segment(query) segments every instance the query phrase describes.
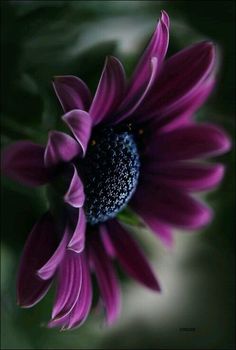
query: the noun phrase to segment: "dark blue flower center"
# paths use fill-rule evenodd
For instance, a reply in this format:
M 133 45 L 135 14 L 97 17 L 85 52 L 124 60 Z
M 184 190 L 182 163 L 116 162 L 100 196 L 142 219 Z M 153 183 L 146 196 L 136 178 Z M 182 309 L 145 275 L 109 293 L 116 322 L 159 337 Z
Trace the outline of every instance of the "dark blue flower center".
M 85 211 L 88 222 L 92 225 L 103 222 L 116 216 L 126 205 L 135 191 L 138 182 L 140 163 L 138 150 L 132 134 L 126 132 L 118 133 L 111 129 L 108 129 L 95 135 L 90 144 L 87 151 L 86 156 L 79 168 L 83 179 L 86 198 L 85 203 Z

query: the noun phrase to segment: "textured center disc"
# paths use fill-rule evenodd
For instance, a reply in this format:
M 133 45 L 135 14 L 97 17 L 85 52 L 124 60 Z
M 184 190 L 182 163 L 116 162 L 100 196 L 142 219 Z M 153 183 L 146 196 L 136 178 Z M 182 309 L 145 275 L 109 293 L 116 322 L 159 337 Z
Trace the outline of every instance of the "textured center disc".
M 135 190 L 138 182 L 140 163 L 138 151 L 136 144 L 132 135 L 127 132 L 117 133 L 110 128 L 97 135 L 91 142 L 88 148 L 85 159 L 83 160 L 82 173 L 86 198 L 85 203 L 85 211 L 88 222 L 93 225 L 107 220 L 116 216 L 125 206 L 131 197 Z

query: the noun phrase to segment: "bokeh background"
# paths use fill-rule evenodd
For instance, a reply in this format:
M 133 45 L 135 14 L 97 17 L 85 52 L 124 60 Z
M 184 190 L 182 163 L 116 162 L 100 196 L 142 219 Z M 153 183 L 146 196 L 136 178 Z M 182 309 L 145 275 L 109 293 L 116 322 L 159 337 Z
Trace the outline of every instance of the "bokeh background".
M 109 330 L 104 326 L 102 314 L 95 310 L 82 328 L 69 332 L 60 332 L 56 330 L 47 330 L 44 325 L 49 318 L 53 296 L 52 292 L 32 310 L 22 310 L 16 306 L 15 293 L 16 274 L 19 258 L 26 238 L 36 220 L 45 211 L 46 203 L 43 189 L 30 190 L 5 178 L 1 179 L 1 216 L 2 234 L 1 257 L 1 297 L 2 303 L 1 343 L 3 349 L 152 349 L 234 349 L 235 309 L 235 259 L 234 251 L 235 243 L 234 223 L 235 213 L 234 150 L 220 159 L 227 167 L 226 177 L 220 188 L 206 196 L 208 202 L 215 210 L 215 219 L 211 226 L 203 232 L 192 234 L 176 232 L 175 250 L 165 251 L 149 232 L 134 227 L 135 233 L 142 241 L 160 279 L 163 291 L 161 295 L 150 292 L 123 276 L 123 311 L 117 324 Z M 71 74 L 81 76 L 94 92 L 106 55 L 115 55 L 123 62 L 128 75 L 132 72 L 133 67 L 152 32 L 161 9 L 168 11 L 171 19 L 171 31 L 169 55 L 189 44 L 207 38 L 216 42 L 220 50 L 218 85 L 213 95 L 197 115 L 198 120 L 211 121 L 223 126 L 234 140 L 235 130 L 235 5 L 233 1 L 1 1 L 1 114 L 2 148 L 13 141 L 27 138 L 37 142 L 46 142 L 48 129 L 60 127 L 60 116 L 62 112 L 52 90 L 51 80 L 54 75 Z M 192 332 L 179 330 L 186 327 L 196 329 Z M 125 214 L 122 218 L 127 221 L 132 220 Z

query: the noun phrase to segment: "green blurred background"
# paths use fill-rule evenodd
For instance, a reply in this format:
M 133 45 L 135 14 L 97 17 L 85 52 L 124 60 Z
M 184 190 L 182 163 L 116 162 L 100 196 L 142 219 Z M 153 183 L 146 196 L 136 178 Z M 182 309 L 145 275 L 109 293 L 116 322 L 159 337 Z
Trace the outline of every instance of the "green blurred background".
M 235 263 L 235 244 L 234 221 L 235 213 L 234 150 L 219 159 L 227 165 L 227 173 L 224 181 L 218 190 L 207 195 L 208 202 L 215 210 L 215 220 L 207 230 L 191 235 L 176 231 L 175 249 L 171 252 L 166 250 L 146 231 L 136 230 L 135 234 L 141 239 L 160 279 L 163 291 L 161 295 L 156 295 L 124 277 L 122 285 L 123 295 L 123 311 L 117 324 L 110 329 L 104 327 L 101 313 L 94 312 L 82 328 L 68 333 L 45 329 L 44 325 L 50 316 L 53 292 L 33 309 L 23 310 L 16 307 L 15 294 L 16 273 L 20 254 L 26 238 L 34 223 L 46 207 L 43 189 L 30 190 L 2 177 L 1 208 L 2 241 L 1 250 L 1 297 L 2 310 L 1 339 L 2 349 L 87 349 L 91 348 L 110 349 L 234 349 L 235 309 Z M 211 121 L 223 126 L 234 139 L 235 128 L 235 5 L 233 1 L 1 1 L 1 83 L 2 109 L 1 113 L 2 147 L 16 140 L 28 138 L 39 142 L 45 142 L 48 129 L 60 127 L 60 116 L 62 112 L 52 91 L 51 80 L 54 75 L 71 74 L 81 76 L 94 92 L 106 55 L 114 55 L 121 59 L 129 76 L 153 29 L 161 9 L 168 11 L 171 19 L 171 34 L 168 55 L 198 40 L 211 39 L 219 45 L 220 55 L 218 85 L 213 95 L 197 117 L 202 120 Z M 195 328 L 194 332 L 180 331 L 182 327 Z

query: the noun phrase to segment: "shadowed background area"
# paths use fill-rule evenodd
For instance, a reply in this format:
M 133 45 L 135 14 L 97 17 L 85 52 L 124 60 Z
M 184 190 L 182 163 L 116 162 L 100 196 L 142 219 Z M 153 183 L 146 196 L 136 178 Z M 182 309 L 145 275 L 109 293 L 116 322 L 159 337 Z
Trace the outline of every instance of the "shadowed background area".
M 53 291 L 33 309 L 25 310 L 17 307 L 15 293 L 16 275 L 19 259 L 25 240 L 33 225 L 47 206 L 44 189 L 28 189 L 5 178 L 1 179 L 2 234 L 1 257 L 1 297 L 2 309 L 1 340 L 3 349 L 84 349 L 88 348 L 113 349 L 121 348 L 132 349 L 234 349 L 235 310 L 235 256 L 234 252 L 235 242 L 234 224 L 235 210 L 235 155 L 234 150 L 218 159 L 227 165 L 226 176 L 220 188 L 206 196 L 208 203 L 215 209 L 215 218 L 211 226 L 203 232 L 191 234 L 176 231 L 174 251 L 166 251 L 148 232 L 134 229 L 151 259 L 162 285 L 162 294 L 158 295 L 145 289 L 121 275 L 123 295 L 123 311 L 117 324 L 110 329 L 104 327 L 102 315 L 96 308 L 82 328 L 67 333 L 44 328 L 49 317 L 53 297 Z M 212 96 L 197 115 L 198 120 L 210 121 L 223 126 L 234 140 L 235 130 L 235 17 L 235 5 L 232 1 L 14 1 L 2 1 L 1 6 L 1 99 L 1 141 L 2 147 L 16 140 L 27 139 L 44 143 L 51 128 L 61 129 L 60 118 L 62 112 L 52 89 L 51 80 L 54 75 L 79 75 L 95 91 L 106 55 L 116 55 L 124 64 L 127 74 L 131 74 L 133 67 L 153 30 L 161 9 L 165 9 L 169 13 L 171 21 L 171 35 L 168 56 L 187 45 L 200 40 L 210 39 L 218 44 L 220 57 L 219 64 L 218 84 Z

